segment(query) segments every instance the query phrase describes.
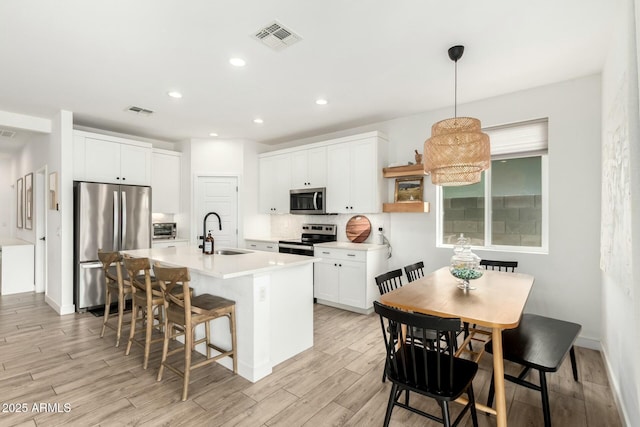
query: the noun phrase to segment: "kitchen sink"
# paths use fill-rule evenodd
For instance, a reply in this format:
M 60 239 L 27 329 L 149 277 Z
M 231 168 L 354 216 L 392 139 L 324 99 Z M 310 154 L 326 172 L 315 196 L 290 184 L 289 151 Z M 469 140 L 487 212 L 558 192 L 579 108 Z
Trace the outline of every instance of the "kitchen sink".
M 228 249 L 219 249 L 221 250 L 216 250 L 215 249 L 214 254 L 219 255 L 233 255 L 246 254 L 251 252 L 238 250 Z

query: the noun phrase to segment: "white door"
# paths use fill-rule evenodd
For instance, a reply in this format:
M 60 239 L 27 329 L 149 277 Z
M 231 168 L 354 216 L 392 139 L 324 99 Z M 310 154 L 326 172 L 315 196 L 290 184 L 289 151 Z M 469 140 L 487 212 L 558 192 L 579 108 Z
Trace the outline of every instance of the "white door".
M 35 291 L 39 293 L 46 292 L 47 288 L 46 279 L 47 281 L 47 249 L 46 234 L 47 212 L 48 208 L 47 201 L 47 169 L 45 167 L 35 172 L 34 197 L 34 207 L 35 225 L 34 223 L 36 241 L 35 242 L 35 257 L 34 261 L 35 275 Z
M 219 227 L 218 218 L 213 214 L 208 216 L 204 229 L 205 233 L 211 231 L 214 241 L 215 248 L 237 248 L 238 218 L 238 194 L 237 189 L 238 181 L 237 177 L 223 177 L 197 176 L 195 205 L 196 209 L 195 228 L 199 236 L 203 233 L 203 221 L 208 212 L 216 212 L 221 218 L 222 231 Z

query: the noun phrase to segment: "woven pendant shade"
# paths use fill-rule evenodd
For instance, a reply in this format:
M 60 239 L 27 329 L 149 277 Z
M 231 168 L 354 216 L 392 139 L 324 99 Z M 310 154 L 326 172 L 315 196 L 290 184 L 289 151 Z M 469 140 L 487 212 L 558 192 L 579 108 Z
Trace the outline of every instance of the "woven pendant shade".
M 467 117 L 457 117 L 440 121 L 432 125 L 432 136 L 424 142 L 424 170 L 431 174 L 432 183 L 436 185 L 449 186 L 467 185 L 479 182 L 481 178 L 481 172 L 490 167 L 490 147 L 488 135 L 481 132 L 481 125 L 478 119 Z

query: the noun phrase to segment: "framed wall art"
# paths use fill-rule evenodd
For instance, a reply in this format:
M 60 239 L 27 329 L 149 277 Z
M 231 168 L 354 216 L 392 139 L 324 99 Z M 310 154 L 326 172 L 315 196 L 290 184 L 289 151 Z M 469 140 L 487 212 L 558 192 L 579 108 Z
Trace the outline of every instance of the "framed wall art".
M 396 178 L 394 202 L 398 203 L 407 202 L 415 202 L 423 200 L 423 177 L 412 177 L 408 178 Z
M 58 187 L 58 183 L 57 172 L 51 172 L 49 175 L 49 181 L 48 185 L 49 189 L 49 209 L 54 210 L 58 210 L 58 203 L 57 199 Z
M 16 224 L 19 229 L 23 228 L 24 210 L 23 212 L 24 204 L 24 193 L 23 178 L 19 178 L 17 181 L 16 190 Z
M 25 176 L 24 186 L 25 202 L 24 200 L 25 208 L 25 215 L 24 228 L 31 230 L 33 227 L 33 217 L 34 213 L 33 204 L 33 173 L 30 173 Z

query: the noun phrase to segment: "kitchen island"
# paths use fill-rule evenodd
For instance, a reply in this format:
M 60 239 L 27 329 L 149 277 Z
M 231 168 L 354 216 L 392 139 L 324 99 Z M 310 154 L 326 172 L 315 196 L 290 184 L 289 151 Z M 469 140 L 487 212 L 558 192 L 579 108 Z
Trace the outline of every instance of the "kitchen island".
M 122 253 L 136 257 L 147 257 L 154 263 L 170 266 L 188 267 L 191 277 L 190 285 L 194 290 L 194 295 L 207 293 L 224 297 L 236 301 L 236 317 L 238 364 L 238 374 L 254 382 L 270 374 L 274 366 L 313 346 L 313 263 L 320 260 L 314 257 L 239 249 L 227 249 L 221 253 L 206 256 L 197 247 L 171 247 L 167 248 L 128 250 Z M 227 319 L 219 319 L 212 322 L 212 342 L 223 348 L 230 348 L 231 342 Z M 196 332 L 196 338 L 204 337 L 204 326 L 200 325 Z M 228 358 L 222 358 L 220 363 L 231 369 L 232 361 Z M 196 349 L 204 354 L 204 343 Z

